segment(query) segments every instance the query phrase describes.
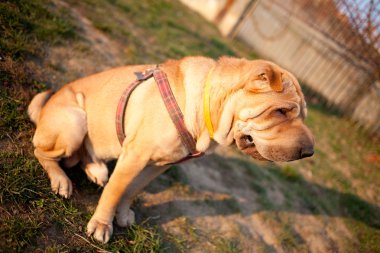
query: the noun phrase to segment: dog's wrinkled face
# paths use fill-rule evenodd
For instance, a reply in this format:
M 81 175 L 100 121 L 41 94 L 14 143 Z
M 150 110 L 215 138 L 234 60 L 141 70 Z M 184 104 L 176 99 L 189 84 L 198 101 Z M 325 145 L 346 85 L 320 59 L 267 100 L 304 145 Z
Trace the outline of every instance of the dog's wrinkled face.
M 310 131 L 305 125 L 303 121 L 306 116 L 306 104 L 298 82 L 293 75 L 279 67 L 269 62 L 261 61 L 256 63 L 254 70 L 249 73 L 249 77 L 245 82 L 239 91 L 241 98 L 237 98 L 240 102 L 236 104 L 234 112 L 234 118 L 232 126 L 233 137 L 238 148 L 247 154 L 259 160 L 284 161 L 289 161 L 308 157 L 313 155 L 314 140 Z

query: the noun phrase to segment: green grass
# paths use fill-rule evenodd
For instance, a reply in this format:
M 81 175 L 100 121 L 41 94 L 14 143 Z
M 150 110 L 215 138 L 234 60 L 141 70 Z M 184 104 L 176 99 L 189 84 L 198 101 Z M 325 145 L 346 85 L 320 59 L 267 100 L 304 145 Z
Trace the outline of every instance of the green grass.
M 37 56 L 43 53 L 42 42 L 52 45 L 58 44 L 62 40 L 72 39 L 77 36 L 76 27 L 69 17 L 68 13 L 63 9 L 54 7 L 52 2 L 48 2 L 42 0 L 28 1 L 17 0 L 11 1 L 7 0 L 0 3 L 0 32 L 2 35 L 0 38 L 0 48 L 13 58 L 17 58 L 27 55 L 32 55 Z
M 16 217 L 7 219 L 2 225 L 0 229 L 0 234 L 8 233 L 9 235 L 6 242 L 2 246 L 2 250 L 7 251 L 20 251 L 29 245 L 33 243 L 36 237 L 40 235 L 39 229 L 41 225 L 37 221 L 34 216 L 30 216 L 22 217 L 18 216 Z
M 234 253 L 241 252 L 240 244 L 239 243 L 238 239 L 232 239 L 218 238 L 220 239 L 216 239 L 214 243 L 215 248 L 215 252 L 220 253 Z
M 138 225 L 134 225 L 128 229 L 122 231 L 114 235 L 116 238 L 113 239 L 111 244 L 107 245 L 106 247 L 99 245 L 112 252 L 116 252 L 121 250 L 123 251 L 136 253 L 143 252 L 151 252 L 151 253 L 163 251 L 164 249 L 162 245 L 161 237 L 158 234 L 156 228 L 151 228 L 147 226 L 144 227 L 144 223 Z
M 299 244 L 300 244 L 300 240 L 299 237 L 292 227 L 292 225 L 288 223 L 285 223 L 282 229 L 282 231 L 279 237 L 280 242 L 283 248 L 288 252 L 292 251 L 290 250 L 296 249 Z
M 85 13 L 97 29 L 107 34 L 117 41 L 126 45 L 124 52 L 128 63 L 145 63 L 160 62 L 169 58 L 181 58 L 188 55 L 202 55 L 216 58 L 222 55 L 235 55 L 242 51 L 251 53 L 251 51 L 241 47 L 232 49 L 231 44 L 221 37 L 218 31 L 213 25 L 204 22 L 203 18 L 192 12 L 176 1 L 163 0 L 151 2 L 147 0 L 137 1 L 132 4 L 121 0 L 112 0 L 106 1 L 94 0 L 76 1 L 70 0 L 69 2 L 74 6 L 79 6 Z

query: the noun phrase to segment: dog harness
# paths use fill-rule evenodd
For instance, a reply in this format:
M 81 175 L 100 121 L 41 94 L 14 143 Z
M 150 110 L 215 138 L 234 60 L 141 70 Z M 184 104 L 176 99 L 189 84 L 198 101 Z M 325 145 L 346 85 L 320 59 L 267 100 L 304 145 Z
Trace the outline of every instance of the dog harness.
M 131 94 L 136 87 L 143 82 L 153 76 L 160 92 L 162 98 L 172 121 L 174 124 L 179 134 L 182 144 L 185 146 L 189 153 L 187 156 L 174 163 L 173 164 L 182 162 L 189 159 L 198 157 L 203 155 L 205 153 L 196 151 L 196 143 L 194 139 L 190 133 L 185 126 L 184 117 L 180 109 L 172 91 L 169 82 L 165 73 L 157 66 L 155 68 L 147 70 L 143 72 L 136 72 L 137 79 L 126 88 L 121 97 L 118 104 L 116 114 L 116 130 L 118 139 L 121 145 L 125 139 L 124 124 L 124 117 L 128 100 Z

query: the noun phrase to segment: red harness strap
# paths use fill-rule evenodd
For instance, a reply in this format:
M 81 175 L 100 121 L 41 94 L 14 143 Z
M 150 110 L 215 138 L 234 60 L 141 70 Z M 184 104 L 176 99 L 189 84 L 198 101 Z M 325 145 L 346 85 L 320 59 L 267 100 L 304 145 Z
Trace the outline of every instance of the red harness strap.
M 135 73 L 137 76 L 137 80 L 127 87 L 127 88 L 123 93 L 119 101 L 116 114 L 116 128 L 117 134 L 120 144 L 122 144 L 125 138 L 124 127 L 124 121 L 123 121 L 127 103 L 131 93 L 139 84 L 153 76 L 155 80 L 161 95 L 168 112 L 179 134 L 181 141 L 190 154 L 186 157 L 174 163 L 178 163 L 187 160 L 191 158 L 198 157 L 203 155 L 203 153 L 196 150 L 196 143 L 195 141 L 187 129 L 184 122 L 184 118 L 182 113 L 179 107 L 172 91 L 166 75 L 163 71 L 156 67 L 156 68 L 148 70 L 143 73 L 139 72 Z
M 133 90 L 141 83 L 145 80 L 149 79 L 153 74 L 153 72 L 152 71 L 148 71 L 143 73 L 139 72 L 135 75 L 137 75 L 137 79 L 127 87 L 127 88 L 123 93 L 120 99 L 117 107 L 116 116 L 116 130 L 118 139 L 121 145 L 122 145 L 123 142 L 125 138 L 124 127 L 124 116 L 128 100 Z

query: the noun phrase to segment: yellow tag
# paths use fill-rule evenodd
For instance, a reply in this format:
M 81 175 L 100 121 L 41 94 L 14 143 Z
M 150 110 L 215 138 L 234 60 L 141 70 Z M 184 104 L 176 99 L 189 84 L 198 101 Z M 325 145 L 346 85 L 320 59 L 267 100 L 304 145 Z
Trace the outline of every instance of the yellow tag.
M 209 72 L 207 77 L 206 82 L 204 89 L 204 94 L 203 98 L 204 106 L 204 118 L 205 122 L 210 138 L 213 138 L 214 132 L 214 131 L 211 119 L 210 110 L 210 90 L 211 86 L 210 79 L 211 74 L 214 68 L 214 66 Z

